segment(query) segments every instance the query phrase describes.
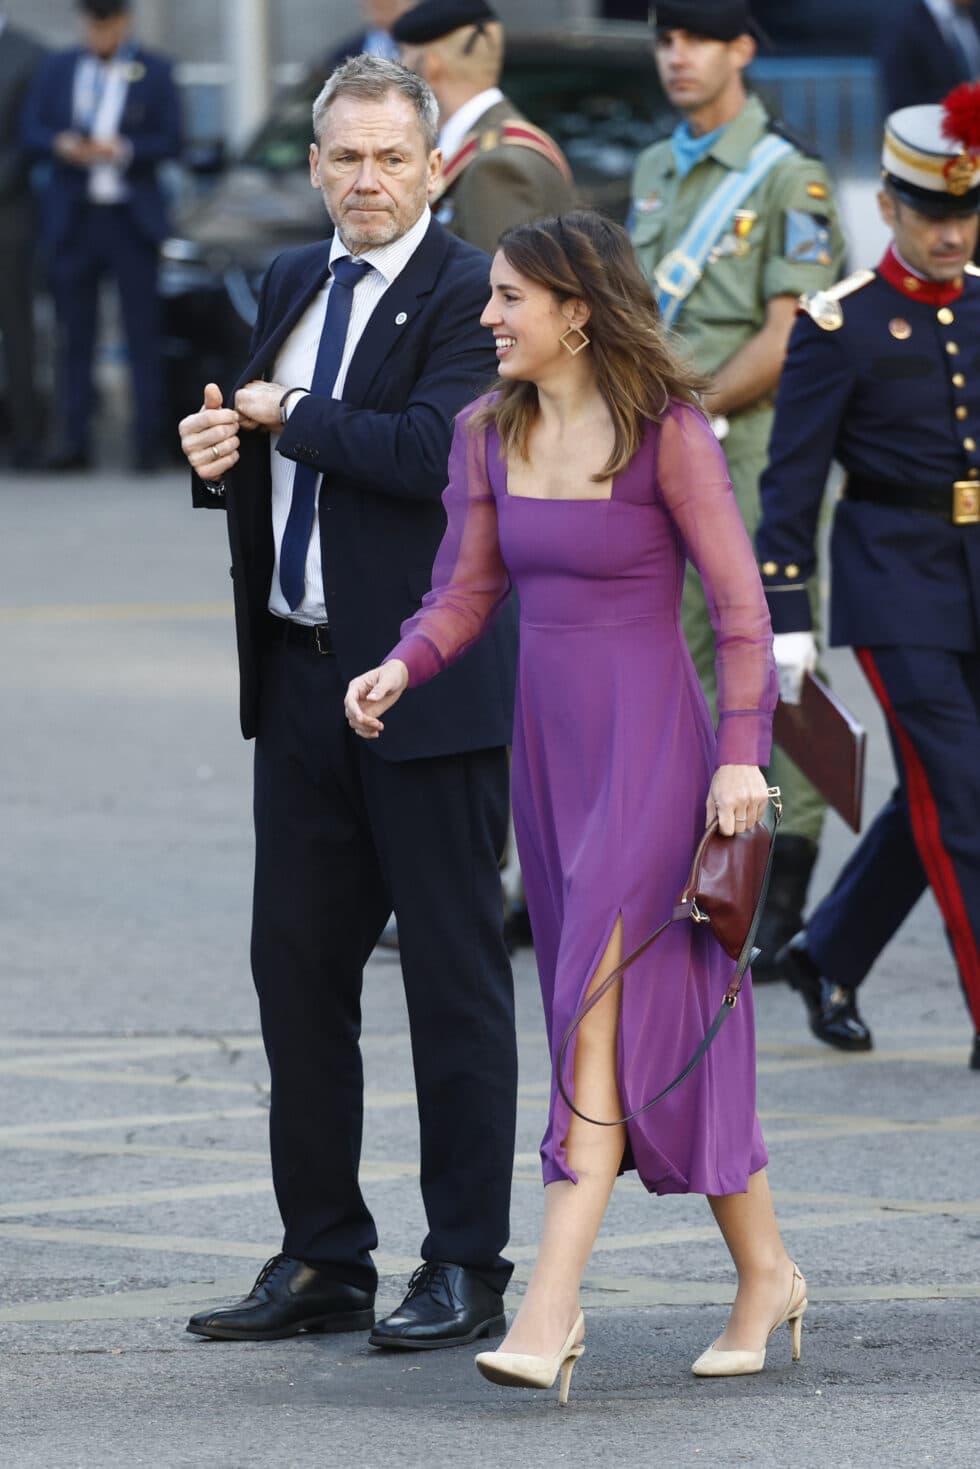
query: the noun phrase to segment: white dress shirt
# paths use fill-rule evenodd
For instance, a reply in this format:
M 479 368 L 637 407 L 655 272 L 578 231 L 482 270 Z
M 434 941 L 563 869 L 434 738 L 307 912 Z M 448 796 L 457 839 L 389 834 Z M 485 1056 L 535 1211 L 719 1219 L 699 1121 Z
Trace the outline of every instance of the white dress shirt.
M 438 144 L 443 154 L 443 162 L 447 164 L 462 145 L 468 133 L 474 128 L 480 117 L 492 107 L 504 99 L 504 95 L 499 87 L 493 86 L 471 98 L 452 114 L 441 127 Z
M 80 59 L 75 71 L 73 97 L 73 115 L 76 127 L 90 136 L 94 141 L 103 142 L 117 138 L 129 88 L 133 62 L 131 54 L 126 50 L 104 62 L 91 52 Z M 129 193 L 124 177 L 126 161 L 107 161 L 94 164 L 89 168 L 88 195 L 90 202 L 101 204 L 116 204 L 124 201 Z
M 953 3 L 953 0 L 925 0 L 925 4 L 932 14 L 940 30 L 949 42 L 957 42 L 966 57 L 973 79 L 980 77 L 980 34 L 971 15 Z
M 327 622 L 322 573 L 320 529 L 318 509 L 322 474 L 316 483 L 314 516 L 305 569 L 305 597 L 297 609 L 291 610 L 280 588 L 279 567 L 282 542 L 291 503 L 295 462 L 277 453 L 280 433 L 270 435 L 272 490 L 272 514 L 275 560 L 268 607 L 275 614 L 310 626 Z M 404 235 L 389 244 L 365 250 L 357 257 L 375 267 L 354 285 L 352 310 L 342 359 L 331 397 L 341 399 L 350 364 L 366 325 L 388 289 L 409 262 L 429 228 L 431 215 L 427 205 L 419 219 Z M 287 387 L 311 385 L 323 328 L 332 276 L 314 298 L 284 342 L 273 367 L 273 380 Z M 330 262 L 350 253 L 336 232 L 330 248 Z M 294 410 L 302 395 L 296 394 L 288 401 L 287 414 Z

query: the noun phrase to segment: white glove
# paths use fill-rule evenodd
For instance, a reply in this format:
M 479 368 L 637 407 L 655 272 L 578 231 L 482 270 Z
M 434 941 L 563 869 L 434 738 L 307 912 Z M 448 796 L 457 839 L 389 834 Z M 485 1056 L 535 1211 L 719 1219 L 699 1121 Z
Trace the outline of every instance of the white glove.
M 784 703 L 795 705 L 800 702 L 805 673 L 813 672 L 817 663 L 817 647 L 811 631 L 776 634 L 773 640 L 773 651 L 778 673 L 779 696 Z

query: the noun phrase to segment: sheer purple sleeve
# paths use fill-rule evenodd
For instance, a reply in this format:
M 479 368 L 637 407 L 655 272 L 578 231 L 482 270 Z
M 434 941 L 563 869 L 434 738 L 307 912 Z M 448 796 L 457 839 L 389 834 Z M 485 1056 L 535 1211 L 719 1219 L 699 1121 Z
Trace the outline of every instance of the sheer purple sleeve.
M 717 764 L 767 764 L 770 755 L 772 719 L 778 695 L 769 615 L 751 543 L 732 492 L 724 455 L 708 424 L 694 408 L 676 405 L 662 424 L 657 472 L 661 493 L 689 557 L 702 577 L 715 638 L 718 697 Z
M 433 566 L 432 589 L 424 598 L 419 612 L 401 626 L 401 640 L 387 657 L 401 659 L 408 666 L 410 687 L 428 681 L 467 651 L 486 631 L 510 594 L 511 582 L 499 548 L 496 502 L 486 469 L 487 429 L 472 430 L 468 424 L 476 405 L 458 415 L 449 456 L 449 481 L 443 496 L 448 525 Z

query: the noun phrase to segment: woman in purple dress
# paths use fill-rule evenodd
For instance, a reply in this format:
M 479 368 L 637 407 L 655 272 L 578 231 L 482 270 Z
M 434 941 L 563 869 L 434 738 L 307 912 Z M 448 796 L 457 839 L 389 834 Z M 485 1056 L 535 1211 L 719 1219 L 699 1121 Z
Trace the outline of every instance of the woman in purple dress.
M 585 996 L 671 912 L 704 825 L 717 814 L 724 835 L 753 826 L 763 813 L 776 687 L 769 620 L 752 550 L 732 494 L 724 458 L 697 402 L 698 379 L 673 355 L 624 231 L 597 215 L 581 212 L 507 231 L 495 256 L 484 323 L 495 333 L 499 387 L 459 414 L 444 501 L 449 521 L 428 594 L 386 662 L 351 682 L 345 706 L 352 729 L 367 739 L 382 735 L 382 716 L 405 690 L 435 676 L 481 636 L 514 587 L 521 601 L 521 639 L 513 754 L 513 805 L 553 1062 L 565 1031 Z M 765 1173 L 767 1155 L 756 1115 L 754 1024 L 750 986 L 700 1067 L 658 1107 L 621 1127 L 594 1127 L 572 1113 L 554 1086 L 541 1154 L 547 1195 L 540 1251 L 525 1297 L 500 1351 L 479 1354 L 479 1369 L 494 1382 L 544 1387 L 561 1373 L 563 1402 L 584 1335 L 578 1289 L 618 1171 L 634 1167 L 650 1192 L 706 1194 L 737 1269 L 739 1290 L 725 1331 L 693 1366 L 697 1375 L 734 1375 L 762 1369 L 768 1335 L 788 1320 L 796 1356 L 806 1288 L 781 1241 Z M 708 930 L 678 923 L 606 995 L 580 1026 L 569 1064 L 577 1109 L 611 1120 L 640 1106 L 678 1072 L 702 1039 L 731 977 L 732 965 Z M 715 731 L 680 629 L 679 606 L 686 557 L 703 575 L 717 638 L 719 725 Z

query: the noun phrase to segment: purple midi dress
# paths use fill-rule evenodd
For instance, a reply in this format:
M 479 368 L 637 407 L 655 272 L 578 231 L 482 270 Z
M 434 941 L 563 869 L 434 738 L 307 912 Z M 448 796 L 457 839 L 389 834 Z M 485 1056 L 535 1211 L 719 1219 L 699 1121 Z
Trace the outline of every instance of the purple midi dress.
M 448 522 L 429 593 L 391 655 L 406 662 L 412 687 L 436 675 L 481 635 L 514 586 L 520 601 L 520 648 L 513 753 L 514 818 L 554 1067 L 558 1048 L 621 915 L 625 955 L 670 914 L 705 823 L 705 798 L 717 764 L 766 764 L 777 690 L 769 618 L 750 543 L 733 497 L 723 455 L 706 421 L 692 408 L 674 403 L 661 423 L 650 423 L 634 460 L 614 478 L 610 499 L 538 499 L 508 495 L 506 467 L 494 426 L 472 429 L 473 404 L 457 420 L 444 499 Z M 702 1064 L 663 1103 L 629 1124 L 625 1167 L 635 1167 L 649 1191 L 719 1195 L 745 1191 L 749 1175 L 766 1165 L 766 1152 L 755 1108 L 755 1041 L 751 987 L 750 982 Z M 693 1053 L 720 1005 L 734 966 L 706 927 L 676 923 L 628 972 L 623 982 L 617 1078 L 624 1111 L 634 1110 L 671 1080 Z M 680 628 L 680 600 L 686 557 L 696 565 L 704 581 L 717 641 L 719 724 L 717 736 Z M 553 1081 L 547 1130 L 541 1148 L 544 1182 L 575 1178 L 564 1153 L 570 1114 Z

